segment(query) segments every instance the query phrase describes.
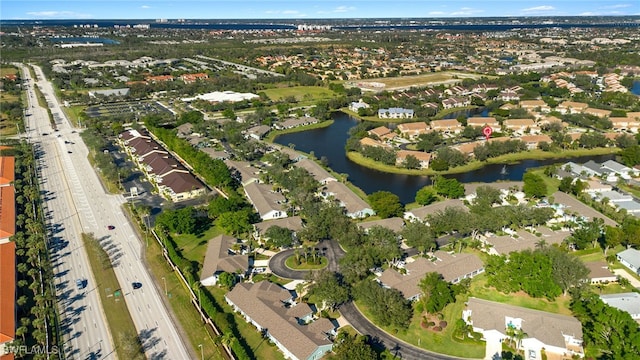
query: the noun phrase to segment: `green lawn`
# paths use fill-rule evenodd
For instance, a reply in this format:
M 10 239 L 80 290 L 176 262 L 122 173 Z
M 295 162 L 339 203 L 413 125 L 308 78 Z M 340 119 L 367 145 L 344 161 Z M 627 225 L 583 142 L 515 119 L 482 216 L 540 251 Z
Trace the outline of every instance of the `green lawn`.
M 95 286 L 95 291 L 98 291 L 117 354 L 120 359 L 144 359 L 145 357 L 139 342 L 137 332 L 126 305 L 123 292 L 127 290 L 122 290 L 112 267 L 105 268 L 105 263 L 110 263 L 108 256 L 100 245 L 98 241 L 86 234 L 82 234 L 83 242 L 87 252 L 96 284 L 87 284 L 86 291 L 91 291 Z
M 315 270 L 324 268 L 327 266 L 328 262 L 326 257 L 320 257 L 320 264 L 313 264 L 305 263 L 301 258 L 301 263 L 298 265 L 295 264 L 295 257 L 293 255 L 286 259 L 285 264 L 289 268 L 297 270 Z
M 530 171 L 538 175 L 542 178 L 545 183 L 547 189 L 546 194 L 549 196 L 556 192 L 557 191 L 560 184 L 560 180 L 554 177 L 549 177 L 544 174 L 544 168 L 540 168 Z
M 561 296 L 551 301 L 541 298 L 533 298 L 522 292 L 507 294 L 500 293 L 491 287 L 486 287 L 487 280 L 485 275 L 481 274 L 473 279 L 470 291 L 470 296 L 492 301 L 528 308 L 538 310 L 567 315 L 571 315 L 569 308 L 570 296 Z
M 319 123 L 301 126 L 289 129 L 278 130 L 270 131 L 265 140 L 265 141 L 269 142 L 273 142 L 278 136 L 286 134 L 300 132 L 315 129 L 328 127 L 333 124 L 334 120 L 326 120 L 328 121 L 317 122 Z
M 219 235 L 224 234 L 224 231 L 216 226 L 212 226 L 200 235 L 185 234 L 173 236 L 173 240 L 176 244 L 178 249 L 182 252 L 182 256 L 188 260 L 202 264 L 203 262 L 209 240 Z
M 235 317 L 235 321 L 239 332 L 250 348 L 254 356 L 253 358 L 263 360 L 283 360 L 284 356 L 277 348 L 268 341 L 264 339 L 254 326 L 248 323 L 239 315 L 234 313 L 231 307 L 226 302 L 224 297 L 226 290 L 216 287 L 208 287 L 207 289 L 213 296 L 218 304 L 222 307 L 224 312 Z
M 482 358 L 485 353 L 485 342 L 475 342 L 470 340 L 462 342 L 453 338 L 454 327 L 455 321 L 461 317 L 464 306 L 464 300 L 460 298 L 455 303 L 448 305 L 443 311 L 444 318 L 448 325 L 442 332 L 436 332 L 422 328 L 420 324 L 423 315 L 414 311 L 414 315 L 409 327 L 404 331 L 396 333 L 391 327 L 381 327 L 386 331 L 394 336 L 399 338 L 418 347 L 439 353 L 466 358 Z M 358 302 L 357 305 L 361 312 L 369 319 L 373 318 L 372 314 L 367 307 Z
M 278 101 L 291 96 L 295 97 L 297 101 L 314 101 L 331 98 L 336 95 L 333 91 L 323 87 L 305 86 L 298 86 L 294 87 L 286 87 L 267 89 L 262 91 L 273 101 Z
M 202 322 L 199 314 L 192 304 L 188 290 L 185 288 L 175 272 L 173 272 L 162 255 L 160 246 L 154 239 L 150 239 L 150 244 L 146 249 L 146 260 L 149 267 L 156 282 L 162 286 L 166 285 L 167 297 L 173 313 L 178 321 L 182 326 L 183 333 L 188 340 L 193 352 L 199 354 L 200 352 L 198 345 L 202 344 L 202 351 L 205 359 L 227 359 L 224 355 L 224 351 L 217 345 L 213 339 L 214 334 L 209 332 Z

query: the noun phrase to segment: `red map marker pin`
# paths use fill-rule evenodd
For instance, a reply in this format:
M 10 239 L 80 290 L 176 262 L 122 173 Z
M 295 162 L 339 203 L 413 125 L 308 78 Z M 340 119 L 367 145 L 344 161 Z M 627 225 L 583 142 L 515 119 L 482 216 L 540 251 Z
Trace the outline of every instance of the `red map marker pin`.
M 483 128 L 482 133 L 485 135 L 487 142 L 491 136 L 491 135 L 493 131 L 491 127 L 489 126 L 487 126 Z

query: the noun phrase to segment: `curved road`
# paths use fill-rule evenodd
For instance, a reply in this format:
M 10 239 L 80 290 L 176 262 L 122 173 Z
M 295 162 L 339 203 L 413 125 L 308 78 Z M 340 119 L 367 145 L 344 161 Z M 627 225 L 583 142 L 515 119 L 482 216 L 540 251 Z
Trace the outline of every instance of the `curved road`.
M 339 311 L 344 318 L 361 334 L 369 335 L 374 341 L 383 345 L 393 353 L 398 359 L 419 360 L 452 360 L 461 358 L 435 353 L 409 344 L 395 337 L 381 329 L 367 319 L 357 308 L 352 301 L 340 306 Z M 294 270 L 287 267 L 285 264 L 286 259 L 294 253 L 295 249 L 289 249 L 278 253 L 271 258 L 269 262 L 269 267 L 274 274 L 282 278 L 298 280 L 304 280 L 309 271 Z M 323 240 L 317 246 L 327 258 L 329 263 L 327 268 L 332 271 L 338 271 L 338 261 L 345 253 L 336 240 Z

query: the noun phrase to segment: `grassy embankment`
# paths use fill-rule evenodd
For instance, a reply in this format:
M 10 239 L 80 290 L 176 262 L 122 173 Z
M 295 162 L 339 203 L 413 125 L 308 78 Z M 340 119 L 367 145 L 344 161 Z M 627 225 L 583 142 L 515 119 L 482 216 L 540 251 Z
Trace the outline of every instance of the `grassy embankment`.
M 320 100 L 328 100 L 338 95 L 331 90 L 325 87 L 309 86 L 295 86 L 293 87 L 277 87 L 261 90 L 273 101 L 280 101 L 286 98 L 294 97 L 297 102 L 294 106 L 309 106 L 313 105 Z
M 162 254 L 161 246 L 149 234 L 149 244 L 146 248 L 146 261 L 157 284 L 166 285 L 166 292 L 167 300 L 175 317 L 180 323 L 193 352 L 200 353 L 199 345 L 202 345 L 202 352 L 205 359 L 226 359 L 224 351 L 216 340 L 214 334 L 209 332 L 202 322 L 199 314 L 193 305 L 192 306 L 188 289 L 184 287 L 177 274 L 170 268 Z
M 559 152 L 546 152 L 536 149 L 512 154 L 508 154 L 489 159 L 483 162 L 474 160 L 465 165 L 452 168 L 445 171 L 435 171 L 431 169 L 405 169 L 390 165 L 386 165 L 365 157 L 359 153 L 355 152 L 348 152 L 347 157 L 352 161 L 360 165 L 383 172 L 411 175 L 422 175 L 426 176 L 438 174 L 449 174 L 462 173 L 479 169 L 488 164 L 507 164 L 514 163 L 525 160 L 534 160 L 555 159 L 612 154 L 619 152 L 619 148 L 596 148 L 594 149 L 586 149 L 566 150 Z
M 268 360 L 280 360 L 284 358 L 277 348 L 264 339 L 254 326 L 248 323 L 229 306 L 224 299 L 225 290 L 217 287 L 209 287 L 205 288 L 215 297 L 216 301 L 226 314 L 235 318 L 237 329 L 256 358 Z M 203 264 L 208 241 L 216 236 L 224 233 L 220 228 L 213 226 L 200 235 L 182 235 L 173 237 L 177 248 L 181 250 L 182 256 L 193 263 Z M 188 297 L 187 289 L 183 289 L 181 284 L 175 275 L 171 275 L 167 265 L 158 249 L 158 254 L 152 256 L 150 252 L 148 258 L 157 277 L 162 275 L 158 275 L 157 271 L 161 271 L 164 266 L 168 291 L 171 295 L 170 300 L 176 316 L 181 316 L 182 308 L 193 308 Z M 193 310 L 198 321 L 186 319 L 181 321 L 189 337 L 196 346 L 202 342 L 194 343 L 203 339 L 206 334 L 201 331 L 191 334 L 203 326 L 186 326 L 190 324 L 199 323 L 199 315 Z M 184 293 L 184 297 L 178 298 L 180 292 Z M 152 266 L 151 261 L 157 264 Z
M 273 142 L 278 136 L 291 133 L 302 132 L 304 131 L 328 127 L 333 124 L 334 120 L 328 120 L 304 126 L 301 126 L 289 129 L 277 130 L 270 131 L 268 135 L 263 139 L 268 142 Z
M 146 359 L 134 324 L 127 307 L 124 296 L 113 269 L 108 255 L 101 246 L 98 240 L 91 235 L 87 234 L 82 234 L 83 243 L 86 249 L 96 284 L 88 284 L 87 289 L 95 288 L 99 293 L 104 312 L 113 340 L 116 352 L 120 359 Z

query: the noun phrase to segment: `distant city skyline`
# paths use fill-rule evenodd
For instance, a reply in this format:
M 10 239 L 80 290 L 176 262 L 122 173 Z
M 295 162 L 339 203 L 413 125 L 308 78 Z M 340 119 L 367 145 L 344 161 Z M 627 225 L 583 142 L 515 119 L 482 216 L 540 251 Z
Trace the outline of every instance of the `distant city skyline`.
M 0 5 L 0 20 L 97 19 L 312 19 L 369 18 L 445 18 L 468 17 L 531 17 L 572 16 L 627 16 L 640 15 L 640 0 L 601 0 L 597 1 L 561 0 L 530 1 L 526 0 L 488 0 L 484 1 L 452 0 L 406 0 L 392 1 L 372 0 L 338 1 L 332 0 L 314 1 L 310 0 L 284 1 L 254 0 L 241 1 L 235 0 L 152 0 L 142 1 L 106 0 L 63 1 L 49 0 L 3 0 Z

